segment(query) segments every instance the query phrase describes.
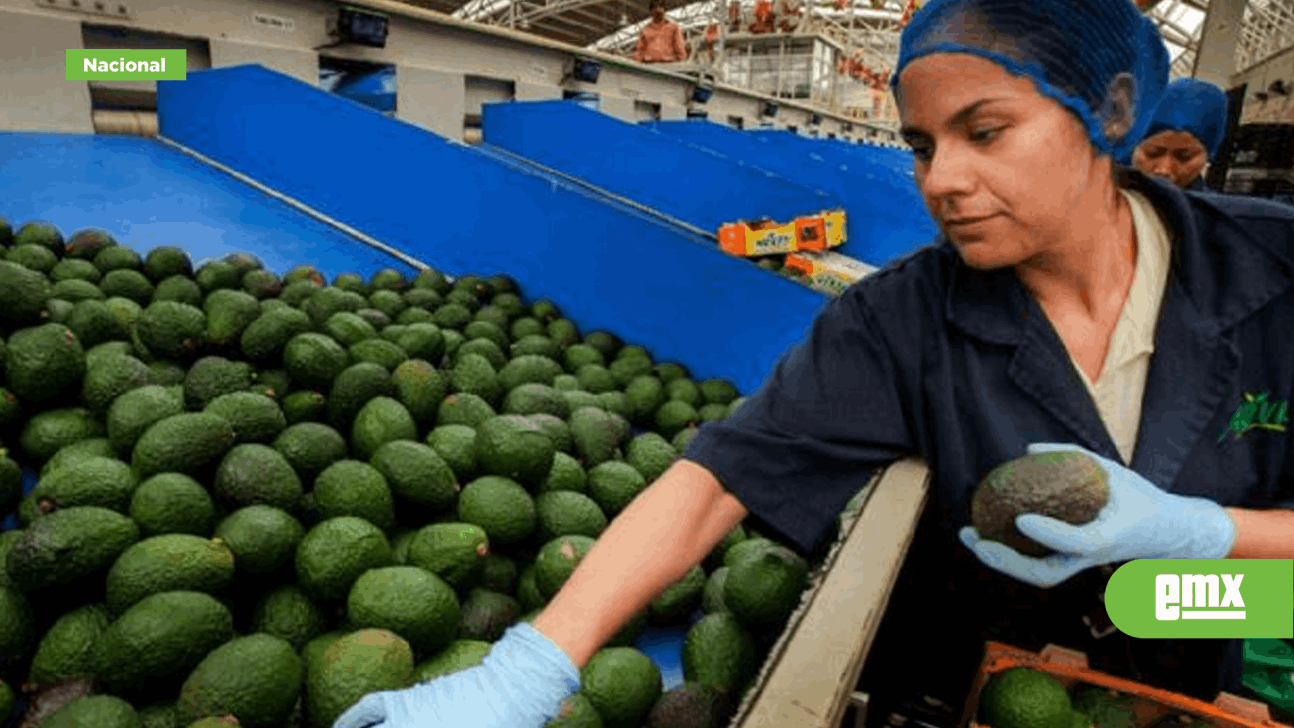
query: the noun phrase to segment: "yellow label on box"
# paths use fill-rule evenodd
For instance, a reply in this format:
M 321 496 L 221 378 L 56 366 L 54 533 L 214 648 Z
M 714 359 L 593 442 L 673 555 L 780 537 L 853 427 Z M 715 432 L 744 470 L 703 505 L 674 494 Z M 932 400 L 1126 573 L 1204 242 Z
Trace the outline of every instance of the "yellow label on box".
M 725 225 L 720 229 L 719 239 L 721 248 L 726 252 L 741 256 L 759 256 L 794 252 L 798 249 L 797 240 L 796 223 L 792 222 L 784 225 L 772 225 L 764 226 L 759 229 L 753 229 L 745 223 L 736 223 Z
M 828 248 L 834 248 L 839 246 L 846 242 L 846 213 L 842 210 L 827 211 L 822 215 L 826 228 Z

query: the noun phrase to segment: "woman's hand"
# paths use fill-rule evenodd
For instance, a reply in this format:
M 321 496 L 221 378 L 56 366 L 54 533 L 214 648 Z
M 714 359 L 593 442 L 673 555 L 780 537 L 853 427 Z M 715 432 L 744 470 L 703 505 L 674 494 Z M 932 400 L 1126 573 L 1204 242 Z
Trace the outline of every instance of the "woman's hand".
M 558 647 L 526 622 L 509 628 L 480 665 L 436 678 L 404 690 L 370 693 L 335 720 L 333 728 L 429 728 L 471 726 L 486 728 L 540 728 L 557 715 L 562 702 L 580 688 L 579 670 Z
M 1076 445 L 1047 443 L 1029 445 L 1028 454 L 1066 450 L 1084 453 L 1096 459 L 1109 475 L 1109 501 L 1092 522 L 1079 526 L 1036 514 L 1021 514 L 1015 521 L 1021 534 L 1058 552 L 1040 559 L 1024 556 L 1004 544 L 982 540 L 971 525 L 961 529 L 961 539 L 985 564 L 1022 581 L 1047 589 L 1082 571 L 1096 566 L 1148 558 L 1215 559 L 1229 555 L 1237 536 L 1236 525 L 1222 507 L 1207 498 L 1179 496 L 1160 489 L 1133 471 Z

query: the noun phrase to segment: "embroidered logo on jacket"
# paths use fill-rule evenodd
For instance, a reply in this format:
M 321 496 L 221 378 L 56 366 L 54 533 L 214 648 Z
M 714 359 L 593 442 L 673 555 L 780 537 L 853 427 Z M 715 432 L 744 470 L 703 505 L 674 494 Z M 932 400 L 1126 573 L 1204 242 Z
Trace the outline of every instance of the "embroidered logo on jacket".
M 1288 401 L 1268 401 L 1269 391 L 1256 395 L 1249 392 L 1244 393 L 1242 403 L 1231 418 L 1228 426 L 1221 434 L 1217 442 L 1221 443 L 1229 434 L 1233 434 L 1237 440 L 1252 430 L 1257 429 L 1284 434 L 1288 420 Z

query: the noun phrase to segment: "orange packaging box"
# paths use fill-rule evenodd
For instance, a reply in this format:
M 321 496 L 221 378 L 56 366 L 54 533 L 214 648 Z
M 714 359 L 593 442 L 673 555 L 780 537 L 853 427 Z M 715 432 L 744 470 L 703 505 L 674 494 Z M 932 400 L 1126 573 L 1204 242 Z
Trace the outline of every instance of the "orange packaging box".
M 830 251 L 802 251 L 785 256 L 784 265 L 803 274 L 808 278 L 811 287 L 832 295 L 841 295 L 850 285 L 877 269 L 865 263 Z
M 723 225 L 719 232 L 720 247 L 724 252 L 745 257 L 791 253 L 798 250 L 796 228 L 796 222 L 779 225 L 767 220 L 750 223 L 740 222 Z
M 838 247 L 846 241 L 846 214 L 844 210 L 828 210 L 817 215 L 798 219 L 808 221 L 821 219 L 824 227 L 825 238 L 821 244 L 811 245 L 801 241 L 800 250 L 824 250 Z
M 967 728 L 992 728 L 978 723 L 976 719 L 980 692 L 994 675 L 1012 668 L 1024 667 L 1048 674 L 1068 688 L 1077 683 L 1113 690 L 1134 700 L 1132 706 L 1136 718 L 1133 728 L 1146 728 L 1167 716 L 1186 714 L 1217 728 L 1290 728 L 1272 719 L 1268 705 L 1223 692 L 1211 703 L 1089 669 L 1086 654 L 1050 644 L 1037 654 L 989 640 L 972 693 L 968 697 L 960 724 Z

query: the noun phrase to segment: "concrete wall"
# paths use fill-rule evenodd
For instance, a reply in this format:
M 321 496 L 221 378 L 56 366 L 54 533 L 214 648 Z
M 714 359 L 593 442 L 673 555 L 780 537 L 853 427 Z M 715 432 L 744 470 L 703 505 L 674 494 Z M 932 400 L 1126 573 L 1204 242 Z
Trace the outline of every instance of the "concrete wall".
M 562 90 L 582 87 L 600 94 L 603 111 L 630 121 L 641 118 L 640 102 L 659 106 L 662 119 L 685 118 L 693 81 L 674 71 L 650 67 L 499 28 L 476 25 L 383 0 L 357 0 L 353 4 L 372 7 L 390 15 L 386 49 L 345 46 L 316 50 L 333 41 L 329 34 L 338 6 L 324 0 L 207 0 L 179 3 L 156 0 L 112 0 L 106 17 L 73 9 L 73 0 L 0 0 L 0 78 L 18 80 L 0 85 L 0 129 L 91 132 L 88 84 L 63 80 L 65 49 L 82 47 L 81 23 L 116 25 L 148 32 L 188 36 L 209 41 L 212 67 L 256 62 L 312 83 L 318 83 L 318 55 L 396 64 L 397 68 L 397 116 L 455 138 L 464 138 L 463 115 L 472 113 L 476 102 L 468 96 L 467 75 L 511 82 L 517 99 L 561 98 Z M 756 127 L 765 97 L 720 85 L 704 108 L 712 119 L 742 118 L 747 128 Z M 897 141 L 888 130 L 875 136 L 859 121 L 818 109 L 823 118 L 821 134 L 834 133 L 843 138 Z M 798 102 L 782 100 L 775 124 L 808 131 L 815 110 Z M 601 61 L 602 71 L 597 84 L 575 84 L 566 77 L 576 54 Z
M 1274 80 L 1282 80 L 1286 87 L 1294 87 L 1294 47 L 1276 54 L 1253 66 L 1232 76 L 1230 85 L 1231 89 L 1244 83 L 1248 85 L 1239 123 L 1243 124 L 1256 123 L 1294 123 L 1294 95 L 1280 96 L 1271 94 L 1265 102 L 1255 98 L 1255 94 L 1266 90 Z

